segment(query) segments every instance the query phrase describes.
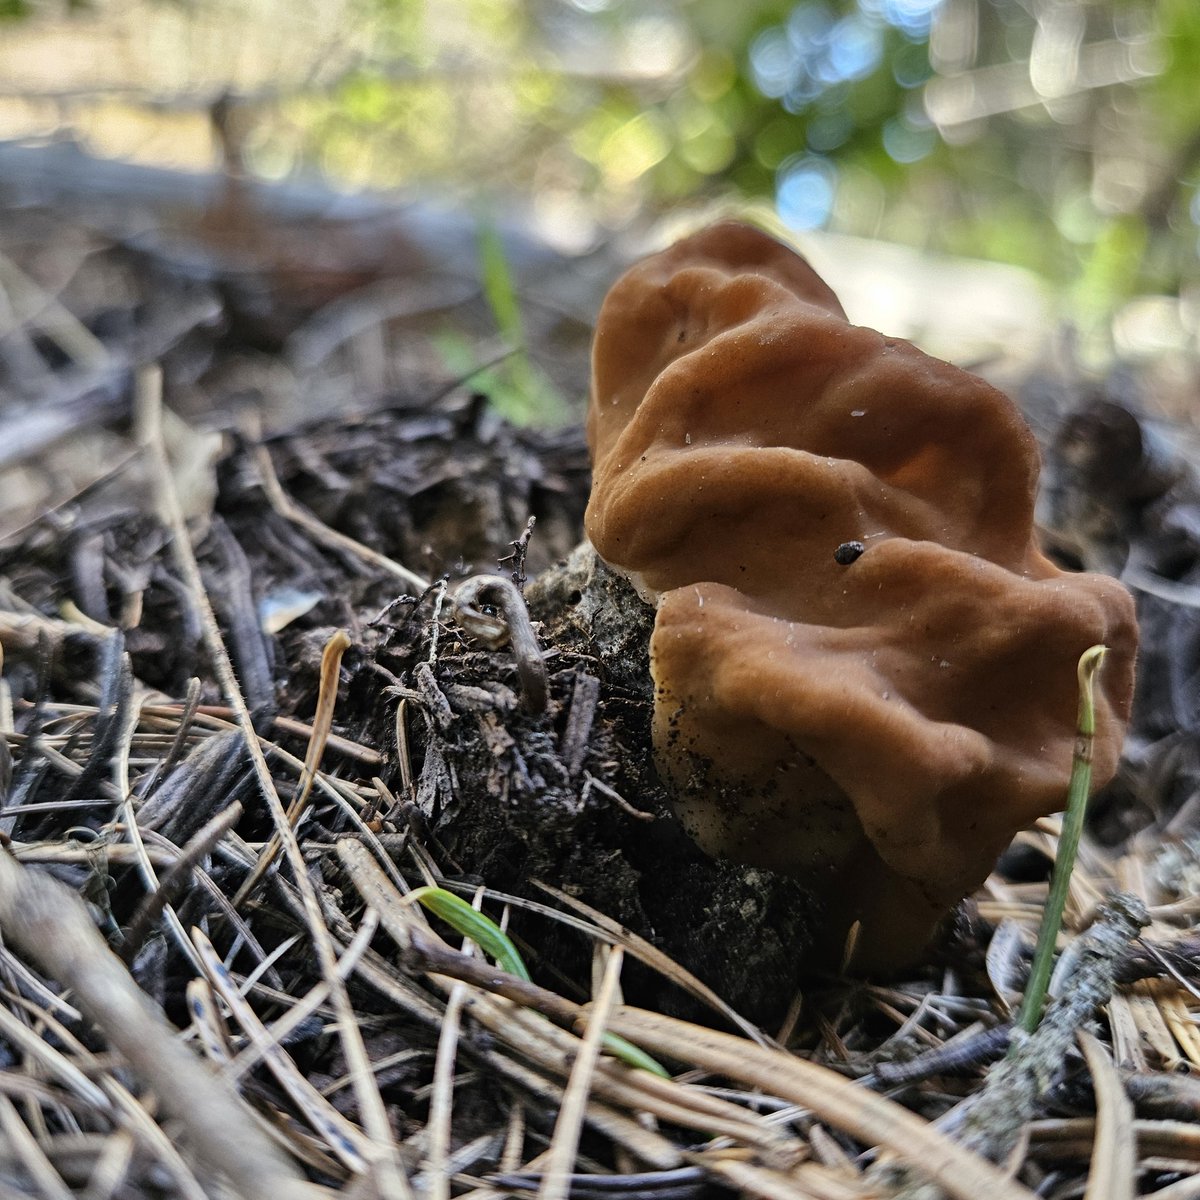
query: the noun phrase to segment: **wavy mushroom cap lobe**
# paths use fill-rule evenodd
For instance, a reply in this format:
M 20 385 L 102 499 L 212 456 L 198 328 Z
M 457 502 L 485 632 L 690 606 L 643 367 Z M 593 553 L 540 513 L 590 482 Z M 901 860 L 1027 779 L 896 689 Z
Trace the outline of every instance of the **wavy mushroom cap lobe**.
M 1013 832 L 1063 803 L 1074 738 L 1076 659 L 1097 641 L 1114 647 L 1102 679 L 1094 770 L 1099 782 L 1114 772 L 1128 712 L 1136 637 L 1130 597 L 1109 578 L 1062 573 L 1038 550 L 1032 528 L 1038 457 L 1033 437 L 1010 399 L 981 380 L 901 342 L 848 323 L 833 293 L 795 252 L 750 227 L 725 222 L 634 266 L 612 289 L 601 311 L 593 354 L 593 389 L 587 425 L 595 471 L 586 529 L 598 553 L 659 603 L 650 661 L 656 685 L 655 753 L 688 831 L 713 855 L 824 879 L 836 931 L 861 921 L 860 962 L 891 964 L 919 953 L 939 916 L 984 878 Z M 847 566 L 834 557 L 838 546 L 854 539 L 867 549 Z

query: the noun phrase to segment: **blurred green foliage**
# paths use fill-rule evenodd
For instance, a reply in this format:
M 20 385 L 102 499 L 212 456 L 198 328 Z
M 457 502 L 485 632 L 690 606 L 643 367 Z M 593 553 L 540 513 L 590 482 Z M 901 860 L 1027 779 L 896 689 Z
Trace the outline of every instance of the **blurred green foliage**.
M 580 247 L 612 228 L 686 206 L 749 199 L 773 204 L 785 224 L 902 241 L 926 249 L 1009 261 L 1036 271 L 1068 294 L 1072 310 L 1100 326 L 1125 297 L 1138 292 L 1196 293 L 1200 192 L 1200 0 L 633 0 L 298 0 L 270 50 L 289 67 L 288 83 L 239 97 L 254 112 L 243 158 L 267 177 L 318 168 L 343 185 L 402 186 L 486 203 L 499 214 L 507 204 Z M 144 0 L 159 11 L 193 12 L 199 26 L 209 8 L 186 0 Z M 0 17 L 34 13 L 29 0 L 0 0 Z M 233 22 L 240 0 L 230 0 L 221 27 Z M 90 15 L 103 15 L 107 0 L 89 0 Z M 491 297 L 500 318 L 503 296 Z
M 1200 7 L 1195 0 L 805 0 L 461 0 L 436 6 L 408 0 L 362 0 L 364 19 L 377 25 L 376 54 L 324 98 L 298 100 L 292 110 L 327 169 L 351 180 L 421 182 L 529 196 L 539 217 L 588 214 L 611 226 L 686 203 L 745 197 L 772 200 L 785 223 L 899 240 L 925 248 L 1019 263 L 1069 290 L 1079 312 L 1101 319 L 1132 292 L 1195 288 L 1200 154 Z
M 497 412 L 513 423 L 549 425 L 560 423 L 568 417 L 567 401 L 529 355 L 517 285 L 501 239 L 493 224 L 481 218 L 478 235 L 479 271 L 484 297 L 496 326 L 507 347 L 507 351 L 490 363 L 482 360 L 475 340 L 448 324 L 437 337 L 436 343 L 446 366 L 487 396 Z

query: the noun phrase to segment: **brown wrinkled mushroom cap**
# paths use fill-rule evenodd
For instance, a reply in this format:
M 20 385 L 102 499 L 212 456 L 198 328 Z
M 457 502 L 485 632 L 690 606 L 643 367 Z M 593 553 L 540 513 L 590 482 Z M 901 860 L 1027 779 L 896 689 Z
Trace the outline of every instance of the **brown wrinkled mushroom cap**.
M 587 530 L 598 553 L 658 603 L 650 660 L 656 686 L 655 753 L 685 827 L 709 854 L 807 877 L 830 899 L 829 949 L 836 955 L 850 923 L 861 921 L 857 965 L 895 965 L 918 954 L 949 907 L 982 882 L 1013 833 L 1064 804 L 1075 733 L 1078 657 L 1093 643 L 1112 647 L 1098 689 L 1094 779 L 1099 785 L 1115 771 L 1131 696 L 1136 633 L 1131 598 L 1113 579 L 1061 572 L 1037 549 L 1031 525 L 1038 464 L 1034 439 L 1011 401 L 986 383 L 907 344 L 849 324 L 832 292 L 798 255 L 755 229 L 718 224 L 635 266 L 613 287 L 601 311 L 595 342 L 588 430 L 595 466 Z M 866 548 L 856 560 L 839 563 L 834 551 L 853 540 Z

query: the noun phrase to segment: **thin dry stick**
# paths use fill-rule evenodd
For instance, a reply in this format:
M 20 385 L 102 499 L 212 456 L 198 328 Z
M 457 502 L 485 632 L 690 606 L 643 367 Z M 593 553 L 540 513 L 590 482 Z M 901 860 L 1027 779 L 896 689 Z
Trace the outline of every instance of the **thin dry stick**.
M 253 1117 L 234 1090 L 213 1077 L 175 1037 L 166 1022 L 138 988 L 119 959 L 107 948 L 78 896 L 57 881 L 24 868 L 6 853 L 0 853 L 0 928 L 49 974 L 74 992 L 80 1009 L 102 1029 L 167 1111 L 184 1123 L 200 1157 L 212 1169 L 227 1173 L 237 1193 L 251 1200 L 261 1196 L 300 1196 L 301 1178 L 256 1130 Z
M 439 1036 L 428 1119 L 426 1127 L 427 1151 L 425 1168 L 431 1200 L 448 1200 L 450 1193 L 450 1181 L 446 1166 L 450 1146 L 454 1072 L 461 1022 L 461 1014 L 466 992 L 465 985 L 455 984 L 451 990 Z
M 189 980 L 185 990 L 187 1009 L 192 1018 L 192 1026 L 195 1030 L 202 1050 L 214 1064 L 226 1065 L 232 1057 L 232 1047 L 226 1026 L 217 1004 L 215 991 L 206 978 L 194 978 Z
M 1193 1021 L 1193 1016 L 1177 990 L 1156 995 L 1156 1006 L 1172 1035 L 1193 1067 L 1200 1066 L 1200 1035 Z
M 189 679 L 183 705 L 171 706 L 171 711 L 178 714 L 178 721 L 168 752 L 155 766 L 150 782 L 142 791 L 143 798 L 148 794 L 148 790 L 166 777 L 182 757 L 187 747 L 193 720 L 197 711 L 202 691 L 202 684 L 198 677 L 193 676 Z M 140 709 L 143 715 L 161 712 L 161 708 L 145 703 Z
M 126 1128 L 161 1161 L 174 1177 L 175 1187 L 183 1200 L 209 1200 L 189 1164 L 184 1159 L 174 1142 L 162 1129 L 138 1100 L 121 1086 L 113 1076 L 105 1079 L 105 1089 L 115 1108 L 125 1121 Z M 308 1184 L 300 1182 L 292 1186 L 291 1194 L 298 1197 L 313 1194 Z
M 418 968 L 482 986 L 569 1025 L 581 1016 L 580 1006 L 534 984 L 503 972 L 481 961 L 460 953 L 434 934 L 417 909 L 405 903 L 366 847 L 355 839 L 341 838 L 335 845 L 340 861 L 363 900 L 378 911 L 384 927 L 400 949 L 402 956 Z
M 267 448 L 260 442 L 254 446 L 254 453 L 264 491 L 271 506 L 279 515 L 303 528 L 319 541 L 350 553 L 385 572 L 394 576 L 420 593 L 430 588 L 430 582 L 401 564 L 346 535 L 327 526 L 316 517 L 301 508 L 287 495 L 279 481 Z
M 132 741 L 140 719 L 140 705 L 130 704 L 124 723 L 119 733 L 117 751 L 115 758 L 113 783 L 120 796 L 125 829 L 137 860 L 138 868 L 149 897 L 161 897 L 165 902 L 166 896 L 147 853 L 137 821 L 134 806 L 134 795 L 130 780 L 129 765 Z M 181 923 L 169 903 L 164 903 L 162 911 L 179 947 L 191 959 L 194 970 L 200 969 L 193 950 Z M 122 655 L 126 665 L 130 662 L 128 655 Z
M 231 1081 L 239 1078 L 258 1065 L 269 1046 L 280 1047 L 289 1035 L 325 1003 L 329 992 L 323 981 L 311 989 L 267 1028 L 269 1041 L 265 1043 L 251 1041 L 225 1066 L 224 1073 Z M 368 908 L 354 939 L 339 959 L 339 976 L 343 979 L 348 978 L 369 946 L 378 925 L 378 915 Z M 248 981 L 239 989 L 239 994 L 246 994 Z
M 184 704 L 146 704 L 142 710 L 143 716 L 165 718 L 182 723 L 175 726 L 185 740 L 193 717 L 214 718 L 219 722 L 234 715 L 233 710 L 226 705 L 190 705 L 186 699 Z M 377 768 L 383 761 L 383 755 L 378 751 L 331 732 L 326 736 L 326 747 L 336 749 L 339 753 Z M 270 721 L 274 730 L 311 740 L 313 732 L 313 724 L 282 715 L 275 715 Z M 218 725 L 206 725 L 201 721 L 204 728 L 216 728 Z M 166 768 L 166 762 L 159 769 L 161 774 Z M 173 752 L 176 758 L 179 752 Z
M 880 1193 L 852 1183 L 847 1184 L 831 1174 L 822 1174 L 818 1164 L 806 1164 L 785 1175 L 753 1163 L 731 1158 L 710 1157 L 700 1154 L 693 1156 L 695 1161 L 703 1163 L 704 1169 L 741 1195 L 766 1200 L 879 1200 Z
M 93 369 L 101 369 L 112 364 L 113 358 L 107 346 L 52 294 L 45 290 L 6 255 L 0 255 L 0 284 L 8 294 L 14 309 L 23 308 L 21 319 L 34 325 L 49 338 L 70 358 L 82 366 Z
M 0 969 L 3 973 L 5 984 L 10 988 L 17 988 L 22 993 L 21 1002 L 36 1006 L 37 1011 L 53 1019 L 55 1012 L 62 1014 L 62 1018 L 75 1023 L 81 1019 L 81 1013 L 40 980 L 38 975 L 5 947 L 0 937 Z
M 781 1048 L 761 1030 L 729 1005 L 709 987 L 647 940 L 627 929 L 618 922 L 576 898 L 535 878 L 534 884 L 574 911 L 583 914 L 608 935 L 619 942 L 631 955 L 668 979 L 724 1017 L 756 1043 L 766 1048 Z M 556 915 L 553 910 L 545 910 L 552 918 Z
M 326 736 L 326 748 L 336 749 L 338 753 L 373 767 L 379 767 L 384 761 L 384 755 L 377 750 L 363 745 L 341 735 L 329 733 Z M 282 715 L 276 715 L 273 719 L 273 727 L 280 732 L 307 738 L 312 738 L 313 726 L 303 721 Z M 223 709 L 213 709 L 209 711 L 221 712 L 228 711 Z
M 593 1102 L 586 1117 L 593 1127 L 644 1162 L 660 1170 L 674 1169 L 682 1164 L 682 1156 L 675 1144 L 662 1135 L 642 1127 L 632 1118 L 607 1105 Z M 382 965 L 368 954 L 358 966 L 359 976 L 406 1012 L 429 1025 L 436 1027 L 440 1020 L 440 1011 L 417 991 L 412 983 Z M 561 1088 L 552 1080 L 517 1061 L 513 1056 L 477 1045 L 472 1048 L 472 1053 L 498 1075 L 507 1079 L 546 1107 L 557 1107 L 561 1100 Z
M 6 1007 L 0 1006 L 0 1034 L 13 1048 L 37 1063 L 41 1071 L 81 1099 L 89 1107 L 103 1113 L 108 1106 L 102 1089 L 91 1081 L 78 1066 L 60 1050 L 43 1039 Z M 42 1020 L 49 1020 L 48 1014 L 42 1014 Z M 0 896 L 0 912 L 4 906 Z
M 459 983 L 451 988 L 439 1033 L 426 1130 L 427 1151 L 425 1165 L 429 1193 L 433 1200 L 450 1200 L 450 1173 L 448 1163 L 451 1145 L 454 1075 L 461 1024 L 461 1014 L 467 990 Z M 464 939 L 463 954 L 473 954 L 474 943 Z M 476 910 L 482 905 L 482 897 L 478 894 L 475 899 Z M 369 913 L 378 911 L 368 907 Z
M 597 1065 L 593 1079 L 595 1095 L 634 1111 L 650 1111 L 665 1121 L 713 1134 L 722 1134 L 771 1154 L 790 1152 L 789 1139 L 735 1105 L 646 1071 L 631 1071 L 606 1059 Z M 380 909 L 383 923 L 401 947 L 406 962 L 428 972 L 437 985 L 448 988 L 455 977 L 483 990 L 505 994 L 568 1024 L 583 1024 L 587 1011 L 561 997 L 460 954 L 427 931 L 407 925 L 410 911 L 397 898 Z M 498 1037 L 544 1069 L 564 1073 L 580 1047 L 579 1038 L 545 1022 L 536 1014 L 498 1004 L 485 995 L 472 993 L 467 1002 L 472 1016 Z
M 120 1130 L 106 1137 L 97 1156 L 85 1189 L 80 1200 L 111 1200 L 127 1177 L 134 1160 L 136 1141 L 128 1130 Z
M 86 864 L 94 859 L 95 852 L 89 844 L 70 841 L 65 843 L 51 842 L 14 842 L 7 848 L 13 857 L 24 864 Z M 124 866 L 137 864 L 137 857 L 131 845 L 117 843 L 103 846 L 105 858 L 111 864 Z M 178 849 L 168 850 L 158 846 L 147 849 L 147 858 L 157 866 L 168 868 L 178 860 Z
M 979 1195 L 994 1200 L 1034 1200 L 1033 1193 L 1007 1178 L 996 1166 L 959 1146 L 928 1123 L 883 1096 L 865 1090 L 827 1068 L 780 1052 L 766 1049 L 737 1037 L 651 1012 L 622 1007 L 610 1018 L 609 1029 L 652 1053 L 689 1063 L 700 1069 L 726 1076 L 807 1108 L 821 1120 L 869 1145 L 882 1147 L 962 1200 L 978 1200 Z
M 326 1140 L 334 1154 L 350 1169 L 361 1173 L 367 1171 L 370 1143 L 363 1133 L 320 1095 L 299 1070 L 290 1056 L 268 1032 L 241 993 L 203 932 L 194 928 L 192 933 L 210 983 L 220 995 L 245 1033 L 258 1048 L 265 1063 L 308 1121 Z
M 395 869 L 381 847 L 376 834 L 367 826 L 355 805 L 363 802 L 347 782 L 318 772 L 312 778 L 312 785 L 323 793 L 326 799 L 339 807 L 348 820 L 358 828 L 359 836 L 371 845 L 395 874 Z M 264 752 L 269 749 L 279 765 L 302 774 L 304 769 L 303 762 L 280 746 L 261 736 L 257 739 Z M 195 716 L 195 723 L 203 728 L 221 731 L 236 729 L 238 726 L 218 717 L 209 716 L 201 709 Z M 230 901 L 221 893 L 213 898 L 233 910 Z M 146 707 L 141 712 L 175 712 L 171 709 L 153 709 Z M 125 850 L 124 846 L 111 847 L 109 852 Z M 377 791 L 376 787 L 364 790 L 368 796 Z M 335 744 L 335 740 L 331 735 L 326 742 L 327 746 Z M 241 928 L 241 933 L 246 937 L 246 931 Z M 245 857 L 248 861 L 250 856 L 248 852 Z
M 191 544 L 171 475 L 161 428 L 161 370 L 152 367 L 139 375 L 137 397 L 139 421 L 153 462 L 161 504 L 169 523 L 175 560 L 200 616 L 205 644 L 225 699 L 237 716 L 262 794 L 293 871 L 321 969 L 338 1016 L 338 1031 L 348 1066 L 354 1074 L 354 1089 L 363 1121 L 379 1155 L 379 1185 L 382 1196 L 411 1200 L 411 1192 L 396 1152 L 387 1113 L 369 1062 L 357 1021 L 343 982 L 337 976 L 336 951 L 300 847 L 289 823 L 222 638 Z
M 515 1098 L 509 1112 L 509 1119 L 503 1147 L 498 1160 L 498 1170 L 503 1171 L 516 1170 L 520 1163 L 526 1134 L 526 1120 L 524 1104 Z
M 6 1139 L 8 1154 L 24 1167 L 38 1194 L 46 1200 L 72 1200 L 71 1193 L 18 1113 L 8 1096 L 0 1092 L 0 1130 Z
M 1136 1148 L 1133 1130 L 1134 1109 L 1124 1090 L 1114 1065 L 1106 1052 L 1094 1036 L 1084 1030 L 1079 1030 L 1077 1037 L 1092 1076 L 1097 1108 L 1095 1149 L 1090 1167 L 1084 1200 L 1133 1200 L 1135 1192 Z
M 338 629 L 325 644 L 320 667 L 317 709 L 297 789 L 286 813 L 288 824 L 294 831 L 309 801 L 314 780 L 330 734 L 337 697 L 340 667 L 344 652 L 352 644 L 345 629 Z M 254 868 L 233 897 L 233 907 L 239 907 L 253 891 L 269 869 L 281 847 L 280 835 L 275 832 L 259 857 Z
M 144 898 L 129 923 L 121 949 L 122 956 L 126 962 L 130 963 L 149 935 L 155 923 L 166 907 L 171 905 L 191 880 L 193 871 L 199 863 L 238 821 L 243 811 L 240 802 L 235 801 L 205 824 L 187 843 L 181 850 L 179 856 L 162 877 L 156 890 Z
M 341 839 L 336 847 L 344 867 L 367 904 L 378 909 L 382 923 L 400 949 L 403 961 L 413 969 L 425 971 L 445 986 L 455 979 L 509 999 L 572 1028 L 587 1020 L 587 1010 L 552 992 L 459 952 L 437 937 L 400 898 L 363 845 L 349 839 Z M 739 1140 L 771 1150 L 784 1150 L 784 1138 L 736 1106 L 645 1071 L 630 1072 L 606 1061 L 597 1069 L 596 1087 L 600 1095 L 631 1108 L 652 1110 L 665 1120 L 713 1133 L 722 1132 Z M 575 1054 L 579 1040 L 524 1013 L 498 1009 L 480 995 L 469 1000 L 472 1013 L 506 1042 L 518 1037 L 520 1049 L 550 1069 L 557 1069 L 562 1054 Z
M 566 1200 L 590 1091 L 608 1021 L 617 999 L 623 953 L 620 947 L 613 947 L 609 954 L 600 988 L 588 1016 L 588 1026 L 570 1075 L 554 1130 L 547 1167 L 538 1192 L 538 1200 Z
M 1193 1120 L 1184 1121 L 1171 1119 L 1155 1120 L 1138 1119 L 1133 1122 L 1133 1131 L 1141 1158 L 1153 1157 L 1200 1165 L 1200 1124 Z M 1035 1152 L 1042 1151 L 1057 1160 L 1090 1161 L 1094 1149 L 1096 1123 L 1093 1118 L 1062 1118 L 1041 1120 L 1029 1124 L 1030 1141 Z
M 337 844 L 340 857 L 365 901 L 379 909 L 382 922 L 413 967 L 428 971 L 436 983 L 447 988 L 453 978 L 504 994 L 570 1025 L 587 1017 L 584 1009 L 563 998 L 455 951 L 418 923 L 419 915 L 402 901 L 363 846 L 345 838 Z M 738 1140 L 771 1151 L 782 1148 L 782 1139 L 736 1107 L 643 1071 L 633 1072 L 605 1061 L 596 1070 L 597 1093 L 636 1111 L 652 1111 L 664 1119 L 708 1132 L 725 1132 Z M 527 1013 L 497 1004 L 486 996 L 472 994 L 467 1002 L 473 1015 L 488 1029 L 545 1069 L 560 1073 L 577 1052 L 580 1040 Z M 634 1151 L 642 1159 L 665 1169 L 679 1165 L 679 1153 L 668 1143 L 620 1117 L 606 1105 L 593 1103 L 587 1114 L 588 1121 Z M 413 1012 L 419 1001 L 398 987 L 400 981 L 383 981 L 364 961 L 363 975 Z M 516 1066 L 499 1054 L 489 1057 L 491 1064 L 507 1073 Z
M 644 1108 L 652 1111 L 662 1119 L 688 1125 L 713 1135 L 722 1135 L 758 1149 L 781 1160 L 793 1155 L 799 1146 L 790 1133 L 776 1128 L 765 1118 L 698 1088 L 643 1071 L 633 1074 L 604 1059 L 598 1067 L 595 1089 L 612 1101 L 620 1102 L 635 1110 Z
M 597 1064 L 591 1081 L 594 1097 L 629 1111 L 651 1113 L 660 1120 L 711 1136 L 725 1136 L 766 1156 L 771 1161 L 794 1161 L 798 1143 L 783 1132 L 774 1130 L 741 1108 L 683 1084 L 603 1059 Z M 484 994 L 473 994 L 468 1002 L 470 1013 L 478 1022 L 539 1067 L 557 1073 L 564 1073 L 579 1051 L 580 1039 L 550 1024 L 533 1013 L 511 1007 Z

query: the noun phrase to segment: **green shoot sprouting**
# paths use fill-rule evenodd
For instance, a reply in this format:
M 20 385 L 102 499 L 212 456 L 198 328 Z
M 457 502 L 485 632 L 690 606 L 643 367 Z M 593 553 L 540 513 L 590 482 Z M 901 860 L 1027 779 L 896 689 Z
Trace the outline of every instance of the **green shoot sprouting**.
M 1084 652 L 1078 663 L 1079 699 L 1077 734 L 1067 801 L 1058 848 L 1030 975 L 1018 1017 L 1018 1027 L 1031 1034 L 1037 1028 L 1044 1006 L 1072 872 L 1083 825 L 1091 784 L 1093 747 L 1095 726 L 1094 683 L 1107 650 L 1106 646 L 1096 645 Z
M 531 977 L 517 948 L 500 927 L 474 908 L 464 899 L 445 889 L 425 885 L 410 892 L 410 897 L 465 937 L 470 938 L 506 972 L 525 982 L 531 982 Z M 625 1039 L 613 1033 L 604 1033 L 603 1046 L 612 1056 L 632 1067 L 643 1069 L 666 1079 L 670 1074 L 652 1057 Z
M 472 940 L 506 972 L 526 982 L 531 982 L 531 977 L 517 948 L 500 927 L 460 897 L 445 889 L 431 886 L 416 888 L 411 894 L 411 898 L 455 929 L 459 934 Z

